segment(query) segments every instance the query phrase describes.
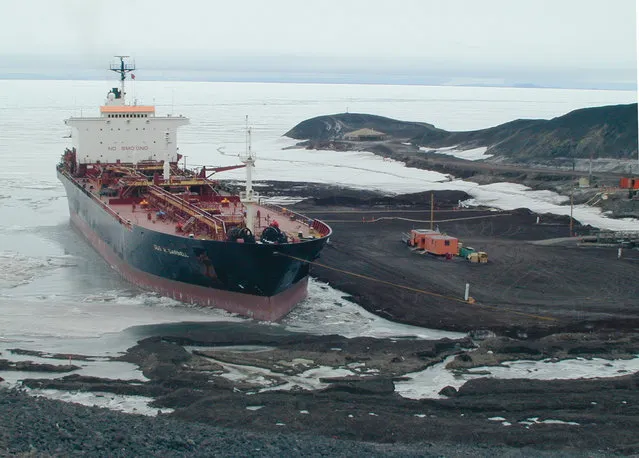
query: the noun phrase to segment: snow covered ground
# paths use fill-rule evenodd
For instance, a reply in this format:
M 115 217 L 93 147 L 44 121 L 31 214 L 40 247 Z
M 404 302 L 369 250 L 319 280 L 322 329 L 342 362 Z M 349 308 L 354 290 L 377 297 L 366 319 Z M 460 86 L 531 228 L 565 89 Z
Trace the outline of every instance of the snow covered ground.
M 481 147 L 470 149 L 460 149 L 456 146 L 451 146 L 453 147 L 435 149 L 426 147 L 420 147 L 420 150 L 427 153 L 432 153 L 450 155 L 462 159 L 473 161 L 487 159 L 493 156 L 492 154 L 486 154 L 488 147 Z

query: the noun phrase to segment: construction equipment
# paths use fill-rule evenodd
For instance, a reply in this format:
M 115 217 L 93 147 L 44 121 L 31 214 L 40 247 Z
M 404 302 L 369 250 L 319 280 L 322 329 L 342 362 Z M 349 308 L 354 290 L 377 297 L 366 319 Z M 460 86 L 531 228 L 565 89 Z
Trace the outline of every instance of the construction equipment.
M 476 252 L 475 248 L 465 246 L 461 243 L 458 244 L 459 249 L 458 256 L 468 259 L 469 255 Z
M 461 243 L 459 243 L 459 247 L 458 256 L 468 260 L 469 262 L 474 263 L 488 263 L 488 256 L 486 252 L 480 251 L 476 251 L 473 247 L 465 246 Z

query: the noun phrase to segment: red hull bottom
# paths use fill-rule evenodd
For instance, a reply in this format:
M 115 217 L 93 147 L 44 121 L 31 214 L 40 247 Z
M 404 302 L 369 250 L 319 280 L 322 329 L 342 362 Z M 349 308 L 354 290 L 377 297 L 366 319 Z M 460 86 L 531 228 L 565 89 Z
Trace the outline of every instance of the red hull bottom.
M 184 283 L 156 276 L 142 271 L 124 262 L 77 214 L 71 211 L 71 220 L 74 224 L 108 263 L 113 268 L 128 281 L 143 288 L 151 290 L 183 302 L 218 308 L 247 317 L 263 321 L 277 321 L 284 317 L 293 307 L 307 296 L 308 277 L 304 278 L 288 289 L 274 296 L 267 297 L 222 290 Z

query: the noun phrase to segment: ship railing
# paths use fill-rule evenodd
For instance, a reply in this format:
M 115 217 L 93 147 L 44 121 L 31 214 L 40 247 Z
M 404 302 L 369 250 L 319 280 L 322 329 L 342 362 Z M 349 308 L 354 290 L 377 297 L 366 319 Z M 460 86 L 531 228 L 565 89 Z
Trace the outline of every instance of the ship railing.
M 313 220 L 305 216 L 280 206 L 274 204 L 266 203 L 260 203 L 260 206 L 268 209 L 272 211 L 280 214 L 286 217 L 292 221 L 297 221 L 311 227 Z
M 332 233 L 332 229 L 326 224 L 323 221 L 315 219 L 312 223 L 311 227 L 323 237 L 327 237 L 328 236 Z
M 290 220 L 299 222 L 314 230 L 323 237 L 330 235 L 332 231 L 330 227 L 320 220 L 307 218 L 308 217 L 295 212 L 281 206 L 269 203 L 261 203 L 260 206 L 280 214 Z
M 124 225 L 130 230 L 132 229 L 132 222 L 120 216 L 119 213 L 114 210 L 97 196 L 85 188 L 83 186 L 79 181 L 72 176 L 65 170 L 60 170 L 60 172 L 71 181 L 84 193 L 90 198 L 96 202 L 109 214 L 115 218 L 119 222 Z

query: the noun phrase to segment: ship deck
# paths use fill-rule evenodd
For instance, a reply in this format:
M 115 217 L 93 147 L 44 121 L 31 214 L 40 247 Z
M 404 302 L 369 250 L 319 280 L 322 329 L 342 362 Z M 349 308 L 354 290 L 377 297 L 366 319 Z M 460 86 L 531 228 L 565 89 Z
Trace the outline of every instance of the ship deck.
M 122 218 L 129 221 L 136 226 L 173 235 L 188 236 L 193 233 L 195 237 L 202 239 L 215 239 L 207 234 L 200 233 L 196 230 L 179 230 L 177 225 L 186 223 L 183 219 L 171 218 L 166 215 L 158 215 L 159 210 L 151 207 L 144 208 L 139 205 L 110 203 L 108 198 L 102 197 L 101 200 Z M 255 205 L 255 213 L 260 215 L 255 218 L 256 225 L 254 233 L 258 235 L 275 220 L 278 224 L 280 229 L 293 239 L 299 238 L 300 233 L 303 238 L 320 235 L 308 225 L 308 218 L 301 221 L 298 215 L 285 209 L 280 210 L 276 207 L 260 205 Z M 235 207 L 231 206 L 228 211 L 214 216 L 221 216 L 239 224 L 243 219 L 244 206 L 239 204 Z
M 94 191 L 99 186 L 92 186 L 91 194 L 103 204 L 106 210 L 125 221 L 139 227 L 172 235 L 209 240 L 226 240 L 224 229 L 228 230 L 235 226 L 243 226 L 245 206 L 236 200 L 227 203 L 199 202 L 193 196 L 189 196 L 188 202 L 180 197 L 170 208 L 153 205 L 151 199 L 145 204 L 147 194 L 134 199 L 123 199 L 100 195 Z M 259 237 L 264 229 L 275 222 L 288 237 L 289 241 L 294 243 L 306 239 L 323 237 L 330 229 L 324 224 L 279 206 L 264 203 L 253 205 L 255 220 L 254 234 Z M 185 207 L 197 208 L 205 215 L 220 223 L 215 225 L 215 231 L 200 224 L 189 224 L 195 221 L 180 208 L 179 201 L 182 201 Z M 92 180 L 84 180 L 83 182 L 90 185 Z

